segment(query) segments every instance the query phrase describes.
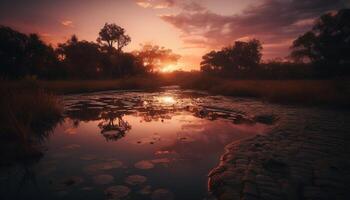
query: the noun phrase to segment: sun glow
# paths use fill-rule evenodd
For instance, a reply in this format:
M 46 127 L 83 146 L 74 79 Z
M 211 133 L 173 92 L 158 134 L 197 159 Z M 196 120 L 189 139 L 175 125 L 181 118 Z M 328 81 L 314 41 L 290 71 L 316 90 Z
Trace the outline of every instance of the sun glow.
M 169 64 L 171 65 L 167 65 L 160 69 L 160 72 L 165 73 L 167 73 L 175 71 L 177 68 L 175 65 Z
M 171 96 L 161 96 L 158 98 L 161 103 L 166 104 L 175 104 L 176 102 L 175 98 Z

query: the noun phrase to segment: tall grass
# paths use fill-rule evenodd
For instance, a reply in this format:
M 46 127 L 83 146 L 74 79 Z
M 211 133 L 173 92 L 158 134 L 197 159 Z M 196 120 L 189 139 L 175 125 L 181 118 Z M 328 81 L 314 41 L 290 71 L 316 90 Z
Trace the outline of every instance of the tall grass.
M 349 107 L 350 103 L 350 80 L 233 80 L 210 76 L 206 76 L 198 72 L 174 72 L 174 73 L 132 77 L 114 80 L 69 80 L 47 81 L 34 80 L 18 81 L 8 81 L 4 84 L 15 90 L 35 87 L 58 94 L 63 94 L 89 92 L 108 90 L 126 90 L 130 89 L 145 90 L 153 90 L 165 85 L 179 85 L 183 88 L 188 89 L 194 89 L 205 90 L 215 94 L 244 97 L 253 97 L 272 102 L 291 104 L 316 105 L 329 105 L 334 106 Z
M 62 94 L 79 93 L 100 91 L 111 90 L 152 90 L 158 88 L 160 85 L 160 80 L 158 76 L 137 76 L 133 77 L 111 80 L 54 80 L 50 81 L 38 80 L 31 80 L 9 81 L 2 81 L 6 86 L 15 90 L 19 89 L 20 90 L 24 88 L 38 88 L 58 94 Z
M 197 76 L 183 82 L 180 84 L 183 88 L 187 88 L 205 90 L 215 94 L 244 97 L 250 97 L 259 98 L 267 101 L 288 104 L 319 105 L 350 107 L 350 81 L 344 80 L 343 81 L 339 80 L 231 80 L 205 76 Z
M 46 138 L 56 123 L 61 119 L 62 113 L 62 107 L 58 99 L 54 95 L 47 93 L 42 90 L 31 88 L 33 89 L 19 89 L 15 90 L 3 87 L 0 88 L 2 97 L 0 99 L 0 139 L 1 151 L 5 151 L 9 148 L 17 152 L 16 156 L 34 152 L 37 149 L 33 148 L 36 143 Z

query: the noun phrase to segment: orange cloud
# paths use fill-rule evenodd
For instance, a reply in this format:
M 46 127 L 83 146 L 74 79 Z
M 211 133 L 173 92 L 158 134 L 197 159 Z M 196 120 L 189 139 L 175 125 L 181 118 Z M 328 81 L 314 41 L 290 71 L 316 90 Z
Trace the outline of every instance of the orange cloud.
M 152 8 L 157 9 L 168 8 L 174 6 L 175 3 L 174 0 L 136 0 L 136 4 L 140 6 L 140 7 L 147 8 Z
M 69 20 L 65 20 L 61 22 L 62 25 L 66 27 L 73 27 L 73 21 Z

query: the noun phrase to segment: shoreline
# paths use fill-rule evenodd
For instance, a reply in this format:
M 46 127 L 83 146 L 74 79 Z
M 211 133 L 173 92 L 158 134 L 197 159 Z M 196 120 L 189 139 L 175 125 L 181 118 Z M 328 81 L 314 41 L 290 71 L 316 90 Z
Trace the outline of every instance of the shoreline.
M 220 79 L 212 77 L 199 77 L 193 76 L 186 79 L 180 78 L 156 76 L 154 77 L 134 77 L 122 79 L 110 80 L 58 80 L 54 81 L 36 80 L 0 81 L 1 85 L 0 89 L 7 90 L 30 90 L 41 89 L 59 95 L 98 92 L 113 90 L 117 91 L 130 90 L 155 91 L 167 86 L 177 85 L 182 89 L 189 89 L 208 92 L 209 94 L 243 98 L 253 98 L 265 102 L 274 103 L 282 105 L 295 105 L 305 107 L 321 107 L 339 109 L 350 109 L 350 92 L 349 81 L 319 80 L 232 80 Z
M 292 130 L 276 129 L 266 135 L 259 135 L 240 141 L 236 141 L 227 145 L 223 154 L 220 159 L 218 166 L 211 170 L 209 174 L 208 187 L 210 192 L 219 200 L 250 199 L 254 200 L 293 199 L 349 199 L 350 193 L 346 191 L 349 186 L 350 175 L 350 161 L 346 158 L 350 155 L 350 151 L 347 147 L 350 143 L 350 137 L 346 135 L 346 128 L 328 125 L 323 131 L 316 130 L 311 127 L 305 127 L 302 131 Z

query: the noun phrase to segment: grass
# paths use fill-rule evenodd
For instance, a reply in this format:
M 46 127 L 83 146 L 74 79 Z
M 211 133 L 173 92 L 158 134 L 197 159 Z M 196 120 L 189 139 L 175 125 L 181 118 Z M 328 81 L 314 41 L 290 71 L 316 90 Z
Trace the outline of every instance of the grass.
M 3 84 L 10 88 L 14 90 L 28 89 L 33 88 L 37 88 L 57 94 L 64 94 L 79 93 L 100 91 L 113 90 L 152 90 L 158 88 L 160 80 L 157 76 L 147 76 L 145 77 L 134 77 L 112 80 L 54 80 L 50 81 L 38 80 L 31 80 L 9 81 L 3 81 L 2 85 Z
M 36 89 L 23 89 L 13 90 L 2 86 L 0 89 L 1 93 L 0 106 L 1 113 L 0 114 L 0 151 L 6 151 L 7 160 L 3 158 L 1 162 L 9 162 L 18 157 L 39 155 L 40 151 L 36 147 L 38 143 L 46 138 L 54 127 L 60 120 L 62 116 L 63 109 L 57 97 L 42 90 Z
M 286 104 L 315 105 L 320 105 L 344 107 L 350 107 L 350 80 L 234 80 L 205 76 L 195 72 L 190 73 L 178 72 L 177 73 L 163 74 L 125 78 L 116 80 L 69 80 L 47 81 L 34 80 L 12 81 L 3 81 L 2 85 L 5 85 L 12 90 L 20 90 L 28 88 L 37 88 L 57 94 L 64 94 L 90 92 L 109 90 L 127 90 L 131 89 L 144 90 L 154 90 L 162 86 L 171 85 L 180 85 L 182 88 L 204 90 L 214 94 L 243 97 L 252 97 L 261 99 L 265 101 Z
M 323 105 L 335 107 L 350 107 L 350 81 L 346 80 L 288 80 L 232 80 L 203 76 L 197 76 L 181 83 L 182 88 L 199 89 L 208 91 L 214 94 L 243 97 L 252 97 L 261 99 L 266 101 L 285 104 L 314 105 Z

